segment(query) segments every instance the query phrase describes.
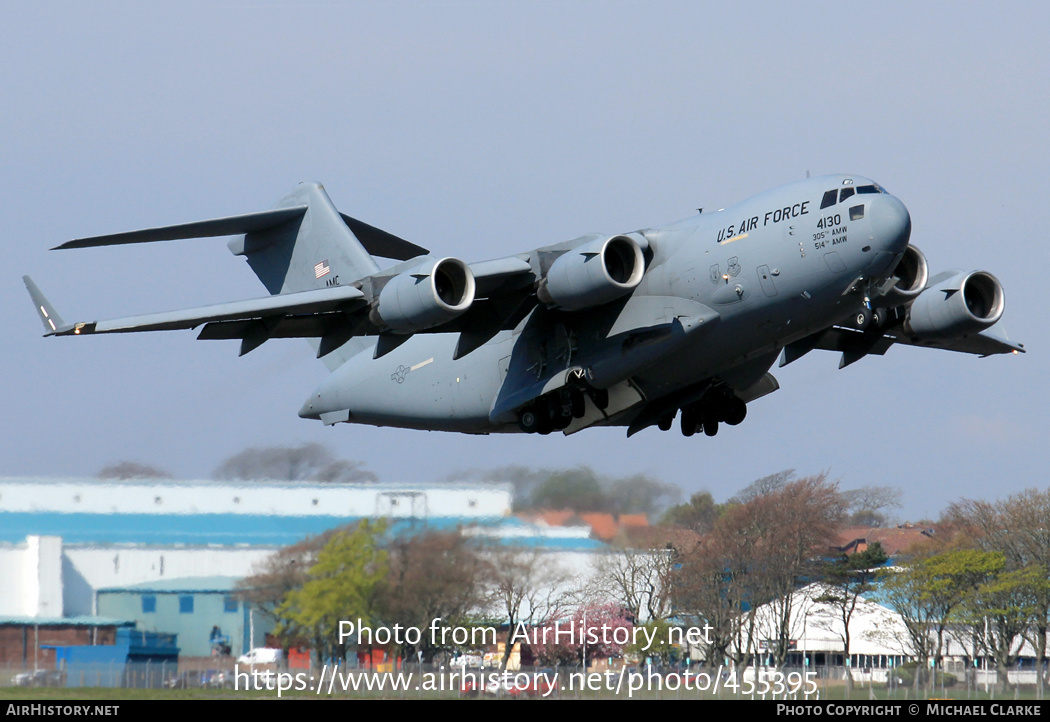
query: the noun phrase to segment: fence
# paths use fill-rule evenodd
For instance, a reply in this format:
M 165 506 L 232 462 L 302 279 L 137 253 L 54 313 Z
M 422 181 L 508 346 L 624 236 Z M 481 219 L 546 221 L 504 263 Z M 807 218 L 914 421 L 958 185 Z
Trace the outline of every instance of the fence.
M 730 667 L 703 667 L 656 669 L 638 668 L 585 671 L 577 667 L 543 668 L 524 667 L 501 678 L 496 669 L 465 669 L 438 664 L 403 663 L 399 668 L 389 663 L 370 668 L 347 665 L 327 665 L 302 670 L 263 664 L 255 668 L 236 667 L 223 669 L 207 667 L 207 657 L 174 662 L 90 663 L 60 670 L 36 670 L 19 667 L 0 668 L 0 687 L 81 687 L 215 690 L 221 694 L 277 694 L 277 672 L 282 675 L 283 694 L 326 696 L 374 696 L 408 698 L 443 696 L 571 697 L 742 698 L 843 698 L 914 698 L 914 685 L 901 682 L 892 669 L 851 669 L 852 689 L 845 690 L 846 667 L 750 667 L 735 673 Z M 938 677 L 936 692 L 952 691 L 956 696 L 998 695 L 995 670 L 958 670 Z M 1019 692 L 1043 698 L 1036 670 L 1011 670 L 1008 675 L 1011 697 Z

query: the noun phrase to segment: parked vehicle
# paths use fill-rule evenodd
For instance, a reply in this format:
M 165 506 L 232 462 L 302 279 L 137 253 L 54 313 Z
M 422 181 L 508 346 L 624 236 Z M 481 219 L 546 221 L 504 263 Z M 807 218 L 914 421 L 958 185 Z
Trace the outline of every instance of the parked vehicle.
M 240 656 L 236 662 L 240 665 L 246 665 L 251 666 L 269 664 L 277 664 L 282 660 L 283 656 L 282 650 L 278 648 L 261 647 L 263 648 L 254 648 L 245 654 Z

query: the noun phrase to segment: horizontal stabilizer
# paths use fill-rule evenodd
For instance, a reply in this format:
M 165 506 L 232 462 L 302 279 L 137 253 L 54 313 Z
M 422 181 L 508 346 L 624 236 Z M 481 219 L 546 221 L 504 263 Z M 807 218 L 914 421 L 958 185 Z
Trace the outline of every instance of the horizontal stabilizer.
M 220 304 L 203 307 L 142 315 L 105 321 L 74 324 L 58 331 L 55 335 L 62 335 L 188 329 L 205 323 L 264 318 L 297 314 L 315 314 L 344 309 L 346 304 L 364 298 L 361 291 L 351 286 L 337 286 L 321 289 Z
M 415 257 L 429 255 L 428 250 L 380 229 L 341 213 L 340 215 L 351 231 L 369 254 L 386 258 L 405 261 Z
M 287 208 L 283 208 L 241 215 L 176 225 L 139 230 L 72 240 L 50 250 L 58 250 L 198 238 L 235 235 L 263 231 L 277 226 L 302 216 L 307 209 L 306 205 Z

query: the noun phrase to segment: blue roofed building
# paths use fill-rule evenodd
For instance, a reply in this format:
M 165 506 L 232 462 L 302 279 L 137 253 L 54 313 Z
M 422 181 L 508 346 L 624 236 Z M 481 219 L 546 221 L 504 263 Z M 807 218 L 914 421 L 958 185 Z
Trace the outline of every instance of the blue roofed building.
M 336 484 L 312 483 L 0 478 L 0 615 L 23 618 L 117 618 L 135 623 L 140 631 L 177 634 L 183 656 L 206 656 L 212 653 L 211 630 L 218 626 L 234 656 L 263 643 L 268 626 L 235 598 L 235 582 L 253 573 L 253 568 L 280 548 L 324 531 L 364 519 L 386 518 L 390 534 L 410 534 L 428 530 L 460 529 L 466 534 L 498 545 L 531 548 L 553 559 L 575 580 L 590 574 L 594 556 L 609 550 L 584 527 L 554 527 L 526 522 L 511 516 L 511 486 L 502 484 Z

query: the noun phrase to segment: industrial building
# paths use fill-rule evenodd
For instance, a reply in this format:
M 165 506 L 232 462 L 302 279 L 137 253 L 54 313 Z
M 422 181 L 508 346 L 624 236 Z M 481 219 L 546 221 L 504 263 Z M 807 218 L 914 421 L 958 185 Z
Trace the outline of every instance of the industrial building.
M 411 485 L 188 481 L 0 478 L 0 663 L 35 666 L 42 660 L 40 646 L 63 644 L 111 644 L 119 628 L 176 635 L 182 656 L 210 655 L 212 629 L 219 626 L 234 656 L 262 643 L 268 626 L 235 598 L 235 581 L 251 574 L 255 565 L 280 548 L 324 531 L 364 519 L 387 518 L 393 533 L 460 528 L 468 534 L 547 551 L 577 576 L 589 574 L 594 553 L 605 548 L 585 527 L 550 528 L 512 518 L 510 485 L 476 484 Z M 53 660 L 54 652 L 46 652 L 43 659 Z

